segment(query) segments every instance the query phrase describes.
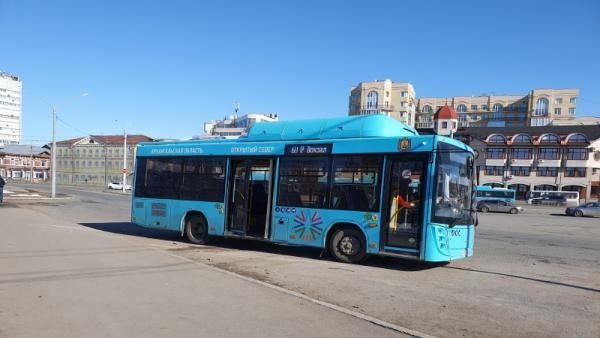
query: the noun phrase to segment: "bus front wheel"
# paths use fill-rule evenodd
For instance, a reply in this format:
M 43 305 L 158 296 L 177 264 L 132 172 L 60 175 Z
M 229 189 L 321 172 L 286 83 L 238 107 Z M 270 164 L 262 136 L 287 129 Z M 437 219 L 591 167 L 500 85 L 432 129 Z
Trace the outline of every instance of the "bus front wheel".
M 335 231 L 335 232 L 331 237 L 330 244 L 330 250 L 333 256 L 339 261 L 347 263 L 358 263 L 362 262 L 367 258 L 366 245 L 364 237 L 362 233 L 354 228 L 345 227 Z
M 206 244 L 208 241 L 208 229 L 206 221 L 204 217 L 200 215 L 194 215 L 187 220 L 186 225 L 185 231 L 186 237 L 191 243 L 196 244 Z

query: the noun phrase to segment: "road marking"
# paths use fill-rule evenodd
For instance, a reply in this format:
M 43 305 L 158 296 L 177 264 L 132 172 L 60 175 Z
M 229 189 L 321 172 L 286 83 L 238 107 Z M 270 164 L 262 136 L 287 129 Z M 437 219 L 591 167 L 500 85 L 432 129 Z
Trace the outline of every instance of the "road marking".
M 218 271 L 227 275 L 269 288 L 288 295 L 302 299 L 344 314 L 367 321 L 382 327 L 415 337 L 432 338 L 433 336 L 401 326 L 373 317 L 337 305 L 313 298 L 304 294 L 249 277 L 227 270 L 197 261 L 191 260 L 191 259 L 158 249 L 152 248 L 164 254 L 198 265 Z

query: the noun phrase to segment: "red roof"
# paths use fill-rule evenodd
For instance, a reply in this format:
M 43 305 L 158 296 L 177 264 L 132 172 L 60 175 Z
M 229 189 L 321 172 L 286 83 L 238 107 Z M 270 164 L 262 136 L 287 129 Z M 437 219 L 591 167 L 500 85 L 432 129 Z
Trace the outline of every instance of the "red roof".
M 104 144 L 123 144 L 123 135 L 107 135 L 101 136 L 91 135 L 91 138 L 95 139 Z M 136 145 L 141 142 L 149 142 L 153 141 L 153 139 L 144 135 L 127 135 L 127 144 Z
M 90 135 L 90 138 L 96 141 L 97 143 L 102 144 L 112 145 L 123 144 L 123 135 Z M 127 143 L 130 145 L 136 145 L 141 142 L 150 142 L 155 140 L 147 136 L 143 135 L 127 135 Z M 85 138 L 83 137 L 79 137 L 81 138 L 69 139 L 70 140 L 57 141 L 57 145 L 72 145 Z
M 455 110 L 451 106 L 445 105 L 443 107 L 439 108 L 435 114 L 434 115 L 434 119 L 454 119 L 458 120 L 458 115 Z

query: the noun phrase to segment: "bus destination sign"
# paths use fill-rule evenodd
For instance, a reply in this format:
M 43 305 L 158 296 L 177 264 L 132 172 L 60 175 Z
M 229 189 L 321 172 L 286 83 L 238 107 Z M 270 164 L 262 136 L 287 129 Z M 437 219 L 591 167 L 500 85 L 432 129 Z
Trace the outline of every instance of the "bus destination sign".
M 295 156 L 326 155 L 331 154 L 332 147 L 332 143 L 325 143 L 323 144 L 304 144 L 298 145 L 290 144 L 285 146 L 285 152 L 284 150 L 285 155 Z

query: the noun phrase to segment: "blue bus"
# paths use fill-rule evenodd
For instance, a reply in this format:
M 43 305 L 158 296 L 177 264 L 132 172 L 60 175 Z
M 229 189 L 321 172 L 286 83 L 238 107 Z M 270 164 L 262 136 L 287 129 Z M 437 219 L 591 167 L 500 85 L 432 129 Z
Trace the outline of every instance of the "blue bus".
M 286 245 L 319 247 L 329 251 L 339 261 L 354 263 L 362 262 L 370 254 L 410 258 L 422 261 L 449 261 L 473 255 L 474 229 L 474 211 L 471 204 L 474 193 L 473 178 L 473 150 L 461 142 L 436 135 L 419 135 L 415 129 L 386 116 L 373 115 L 313 120 L 263 123 L 254 125 L 245 137 L 237 139 L 216 139 L 138 144 L 131 212 L 131 221 L 139 226 L 177 231 L 192 243 L 205 244 L 215 237 L 229 237 L 262 240 Z
M 514 203 L 516 198 L 516 192 L 514 189 L 500 188 L 496 188 L 489 186 L 485 185 L 481 185 L 476 187 L 476 202 L 484 200 L 499 200 Z

